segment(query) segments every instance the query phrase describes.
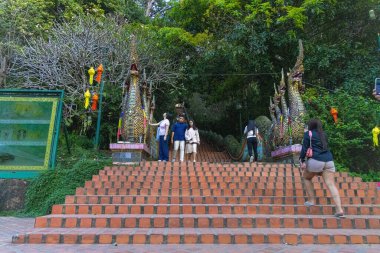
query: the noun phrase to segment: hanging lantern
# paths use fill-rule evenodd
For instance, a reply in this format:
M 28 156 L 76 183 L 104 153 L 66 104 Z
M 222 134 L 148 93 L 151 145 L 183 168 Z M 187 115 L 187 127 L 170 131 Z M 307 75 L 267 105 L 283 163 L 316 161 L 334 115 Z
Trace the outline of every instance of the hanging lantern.
M 379 140 L 380 128 L 376 126 L 376 128 L 375 126 L 372 130 L 373 138 L 373 146 L 375 147 L 379 147 Z
M 335 123 L 339 122 L 338 121 L 338 110 L 336 108 L 332 107 L 331 108 L 330 113 L 332 116 Z
M 98 100 L 99 98 L 97 94 L 95 92 L 92 98 L 92 108 L 91 106 L 92 111 L 96 111 L 97 109 Z
M 85 100 L 84 107 L 86 109 L 89 107 L 91 94 L 89 90 L 90 89 L 87 89 L 84 95 Z
M 103 66 L 104 65 L 100 64 L 97 69 L 97 74 L 96 79 L 95 79 L 97 83 L 100 83 L 101 81 L 103 70 L 104 72 Z
M 376 20 L 376 15 L 374 10 L 372 8 L 369 12 L 369 16 L 371 20 Z
M 89 78 L 89 84 L 92 85 L 93 84 L 93 80 L 95 72 L 94 68 L 92 67 L 88 70 Z

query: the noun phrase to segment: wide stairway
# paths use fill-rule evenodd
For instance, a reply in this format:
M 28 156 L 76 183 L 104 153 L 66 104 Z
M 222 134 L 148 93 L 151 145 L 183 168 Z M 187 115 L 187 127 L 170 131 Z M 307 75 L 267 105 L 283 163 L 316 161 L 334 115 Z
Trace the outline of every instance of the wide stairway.
M 309 208 L 304 206 L 306 193 L 303 186 L 299 168 L 289 164 L 269 163 L 210 163 L 206 162 L 190 163 L 144 162 L 136 166 L 114 166 L 106 167 L 90 181 L 86 182 L 83 188 L 77 188 L 75 196 L 67 196 L 65 204 L 53 206 L 52 214 L 36 218 L 34 230 L 27 234 L 14 236 L 13 243 L 113 244 L 193 244 L 197 243 L 214 244 L 241 244 L 262 243 L 285 244 L 380 244 L 380 201 L 376 183 L 365 183 L 359 178 L 350 176 L 346 173 L 336 173 L 336 184 L 340 190 L 341 198 L 347 218 L 334 218 L 335 208 L 325 185 L 321 177 L 314 178 L 314 186 L 318 197 L 316 205 Z

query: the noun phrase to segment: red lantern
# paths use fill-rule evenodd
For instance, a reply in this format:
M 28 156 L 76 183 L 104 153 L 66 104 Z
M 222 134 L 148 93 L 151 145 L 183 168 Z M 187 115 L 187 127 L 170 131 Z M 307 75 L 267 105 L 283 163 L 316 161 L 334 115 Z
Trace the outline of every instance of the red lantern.
M 338 121 L 338 110 L 336 108 L 332 107 L 331 108 L 330 113 L 332 116 L 335 123 L 339 122 Z
M 97 94 L 95 92 L 92 98 L 92 108 L 91 106 L 92 111 L 96 111 L 97 109 L 98 100 L 99 98 Z
M 104 65 L 100 64 L 97 69 L 97 74 L 96 79 L 95 79 L 97 83 L 100 83 L 101 81 L 103 70 L 104 72 L 103 66 Z

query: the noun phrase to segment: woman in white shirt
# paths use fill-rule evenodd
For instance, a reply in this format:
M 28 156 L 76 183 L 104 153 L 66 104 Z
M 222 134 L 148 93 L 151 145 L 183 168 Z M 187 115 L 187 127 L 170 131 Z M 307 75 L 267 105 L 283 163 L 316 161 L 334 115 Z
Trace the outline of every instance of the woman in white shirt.
M 170 122 L 167 118 L 167 113 L 164 113 L 163 116 L 163 120 L 158 123 L 154 124 L 150 123 L 149 124 L 153 126 L 159 126 L 157 131 L 159 131 L 159 160 L 157 161 L 168 161 L 169 159 L 169 154 L 168 137 L 167 137 L 170 124 Z
M 196 162 L 197 146 L 198 145 L 200 144 L 200 139 L 198 130 L 195 126 L 193 121 L 191 119 L 189 122 L 189 125 L 185 133 L 186 145 L 186 154 L 188 158 L 189 162 L 190 160 L 191 154 L 193 154 L 193 162 Z
M 248 151 L 250 158 L 250 162 L 253 162 L 253 159 L 256 163 L 258 157 L 257 146 L 258 143 L 257 140 L 260 136 L 254 120 L 249 120 L 247 125 L 244 130 L 244 134 L 247 134 L 247 141 Z M 252 149 L 253 149 L 254 154 L 254 158 L 252 154 Z

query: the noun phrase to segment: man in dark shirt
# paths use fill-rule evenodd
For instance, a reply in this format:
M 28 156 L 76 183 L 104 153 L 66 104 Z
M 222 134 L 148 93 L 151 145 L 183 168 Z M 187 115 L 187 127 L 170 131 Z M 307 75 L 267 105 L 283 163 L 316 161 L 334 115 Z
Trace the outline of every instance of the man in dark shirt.
M 185 133 L 188 126 L 185 122 L 185 120 L 184 116 L 179 116 L 178 122 L 174 124 L 172 130 L 171 143 L 174 144 L 173 156 L 172 161 L 175 162 L 178 149 L 179 147 L 180 149 L 180 161 L 182 162 L 184 159 L 185 139 Z

